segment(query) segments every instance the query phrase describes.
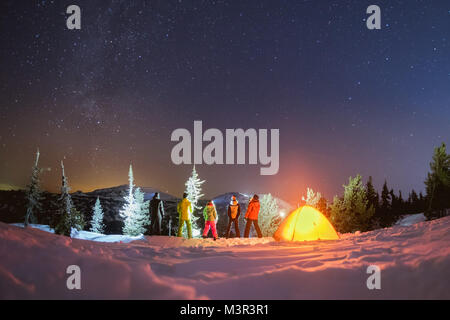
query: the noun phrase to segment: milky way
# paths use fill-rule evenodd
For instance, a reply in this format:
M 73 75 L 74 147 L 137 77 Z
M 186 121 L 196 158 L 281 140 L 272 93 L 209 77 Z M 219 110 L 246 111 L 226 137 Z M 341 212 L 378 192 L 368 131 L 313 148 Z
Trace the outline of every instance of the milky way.
M 191 167 L 172 165 L 170 133 L 177 128 L 192 129 L 194 120 L 202 120 L 206 128 L 280 128 L 280 173 L 267 178 L 259 175 L 259 166 L 201 166 L 197 168 L 201 178 L 206 179 L 205 194 L 211 196 L 228 191 L 271 192 L 294 203 L 309 185 L 330 197 L 342 192 L 342 186 L 352 174 L 373 175 L 377 188 L 387 179 L 390 186 L 408 193 L 411 189 L 422 190 L 433 148 L 442 142 L 450 143 L 450 3 L 446 1 L 376 1 L 382 11 L 382 30 L 368 30 L 365 23 L 367 3 L 360 1 L 75 1 L 3 1 L 0 22 L 0 185 L 26 185 L 36 147 L 40 148 L 42 165 L 54 169 L 42 176 L 44 187 L 53 191 L 59 188 L 58 162 L 65 157 L 67 173 L 73 188 L 87 190 L 127 183 L 127 166 L 133 162 L 137 184 L 156 187 L 175 194 L 180 194 Z M 79 5 L 82 12 L 82 30 L 68 30 L 66 26 L 66 7 L 71 4 Z

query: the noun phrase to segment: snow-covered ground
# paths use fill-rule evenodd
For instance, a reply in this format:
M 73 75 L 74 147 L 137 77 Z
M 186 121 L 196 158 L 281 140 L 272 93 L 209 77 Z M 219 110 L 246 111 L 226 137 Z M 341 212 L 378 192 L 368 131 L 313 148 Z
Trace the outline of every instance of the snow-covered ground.
M 424 214 L 422 213 L 419 214 L 407 215 L 399 219 L 396 223 L 396 225 L 404 226 L 408 226 L 421 222 L 426 221 L 426 218 Z
M 75 239 L 87 240 L 99 242 L 103 242 L 116 243 L 114 242 L 123 243 L 129 243 L 133 241 L 146 240 L 144 235 L 132 237 L 134 236 L 118 235 L 107 235 L 86 231 L 79 231 L 73 228 L 72 229 L 71 237 Z M 37 229 L 51 233 L 54 233 L 54 229 L 53 229 L 46 225 L 33 224 L 28 225 L 32 228 Z M 22 228 L 24 227 L 24 223 L 17 223 L 12 225 Z
M 147 237 L 146 241 L 136 241 L 129 243 L 103 243 L 69 238 L 30 228 L 26 229 L 0 223 L 0 298 L 49 298 L 54 299 L 101 298 L 125 299 L 129 298 L 156 299 L 311 299 L 315 298 L 334 299 L 422 299 L 437 298 L 450 299 L 450 216 L 438 220 L 356 234 L 344 234 L 340 240 L 296 243 L 279 243 L 270 238 L 256 239 L 221 239 L 217 241 L 197 239 L 188 240 L 165 237 Z M 66 268 L 70 265 L 78 265 L 81 269 L 81 290 L 70 291 L 66 287 Z M 378 265 L 381 269 L 381 290 L 368 290 L 366 284 L 368 276 L 366 272 L 369 265 Z

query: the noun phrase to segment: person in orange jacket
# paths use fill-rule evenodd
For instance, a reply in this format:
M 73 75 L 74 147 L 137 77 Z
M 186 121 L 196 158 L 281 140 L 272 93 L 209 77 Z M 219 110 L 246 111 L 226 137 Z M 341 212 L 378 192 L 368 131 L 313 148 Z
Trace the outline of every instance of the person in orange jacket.
M 236 198 L 237 197 L 233 195 L 230 203 L 228 207 L 228 212 L 227 212 L 229 220 L 228 223 L 226 234 L 226 238 L 229 238 L 232 225 L 234 222 L 236 237 L 240 239 L 239 221 L 239 217 L 241 213 L 241 208 Z
M 245 215 L 245 219 L 247 220 L 244 237 L 249 239 L 250 229 L 252 224 L 253 224 L 257 233 L 258 237 L 258 238 L 262 238 L 262 234 L 258 224 L 258 217 L 260 209 L 260 204 L 258 195 L 254 195 L 249 204 Z

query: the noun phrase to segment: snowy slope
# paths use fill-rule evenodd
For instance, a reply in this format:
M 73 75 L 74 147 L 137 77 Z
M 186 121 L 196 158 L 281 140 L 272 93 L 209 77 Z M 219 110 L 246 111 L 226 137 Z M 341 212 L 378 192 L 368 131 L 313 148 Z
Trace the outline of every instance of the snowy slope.
M 279 243 L 270 238 L 256 239 L 221 239 L 217 241 L 197 239 L 188 240 L 166 237 L 147 237 L 147 241 L 136 241 L 128 244 L 102 243 L 67 238 L 31 228 L 25 229 L 0 223 L 0 298 L 61 298 L 65 299 L 88 298 L 197 299 L 310 299 L 314 298 L 335 299 L 402 299 L 437 298 L 450 299 L 450 216 L 438 220 L 422 222 L 409 226 L 399 226 L 358 234 L 344 234 L 340 240 L 335 241 L 292 243 Z M 72 264 L 80 266 L 82 274 L 82 291 L 70 291 L 66 289 L 66 267 Z M 381 269 L 381 290 L 367 290 L 366 283 L 368 275 L 366 271 L 369 265 L 378 265 Z
M 422 213 L 419 214 L 407 215 L 399 219 L 395 224 L 397 225 L 404 226 L 408 226 L 421 222 L 426 221 L 426 218 L 424 214 Z

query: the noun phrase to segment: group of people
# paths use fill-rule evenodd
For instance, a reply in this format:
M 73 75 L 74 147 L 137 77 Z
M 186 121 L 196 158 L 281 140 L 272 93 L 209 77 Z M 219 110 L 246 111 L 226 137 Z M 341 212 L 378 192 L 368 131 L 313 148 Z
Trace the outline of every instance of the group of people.
M 179 217 L 179 223 L 177 236 L 182 237 L 184 225 L 187 227 L 188 238 L 192 238 L 192 225 L 191 218 L 193 210 L 193 204 L 187 198 L 187 194 L 183 193 L 183 199 L 177 204 L 177 210 Z M 260 209 L 259 196 L 255 195 L 250 199 L 245 216 L 246 223 L 244 237 L 249 238 L 251 227 L 253 225 L 259 238 L 261 238 L 262 234 L 258 224 L 258 217 Z M 164 206 L 157 191 L 150 203 L 151 223 L 150 230 L 153 235 L 161 235 L 161 224 L 164 213 Z M 213 201 L 209 201 L 203 210 L 203 214 L 205 222 L 205 226 L 202 234 L 203 238 L 207 238 L 210 230 L 215 241 L 218 237 L 216 225 L 218 217 L 217 211 Z M 233 194 L 227 208 L 228 220 L 228 224 L 225 238 L 229 238 L 232 226 L 234 225 L 236 237 L 240 238 L 239 222 L 239 218 L 241 214 L 241 206 Z

